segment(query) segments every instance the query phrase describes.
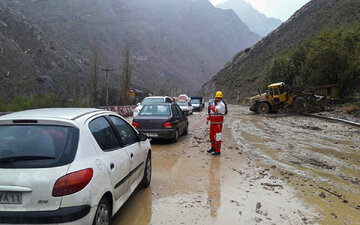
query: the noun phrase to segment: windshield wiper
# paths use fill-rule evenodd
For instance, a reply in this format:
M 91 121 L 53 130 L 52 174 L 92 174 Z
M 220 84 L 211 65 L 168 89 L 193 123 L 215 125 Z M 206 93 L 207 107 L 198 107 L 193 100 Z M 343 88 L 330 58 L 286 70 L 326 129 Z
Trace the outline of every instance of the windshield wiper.
M 55 159 L 55 157 L 49 156 L 11 156 L 7 157 L 4 157 L 0 158 L 0 163 L 6 163 L 18 161 L 30 160 L 34 160 L 49 159 Z

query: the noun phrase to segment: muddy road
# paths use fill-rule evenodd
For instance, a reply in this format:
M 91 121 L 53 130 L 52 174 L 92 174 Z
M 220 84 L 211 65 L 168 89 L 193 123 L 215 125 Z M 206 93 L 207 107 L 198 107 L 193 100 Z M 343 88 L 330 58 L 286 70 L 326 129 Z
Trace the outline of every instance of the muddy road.
M 152 142 L 153 174 L 151 186 L 144 190 L 137 190 L 112 220 L 114 225 L 129 224 L 235 224 L 360 224 L 360 129 L 349 125 L 300 116 L 273 115 L 265 116 L 253 115 L 246 107 L 229 106 L 229 113 L 224 124 L 222 154 L 219 158 L 205 153 L 210 147 L 208 141 L 208 129 L 205 125 L 206 111 L 188 116 L 190 124 L 189 135 L 181 137 L 178 143 L 161 142 Z

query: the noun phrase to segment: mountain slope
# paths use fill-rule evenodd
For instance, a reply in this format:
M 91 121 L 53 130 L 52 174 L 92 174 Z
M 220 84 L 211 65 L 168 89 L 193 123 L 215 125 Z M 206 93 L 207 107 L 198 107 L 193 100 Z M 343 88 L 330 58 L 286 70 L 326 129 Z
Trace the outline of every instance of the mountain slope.
M 264 37 L 272 31 L 276 29 L 282 22 L 281 20 L 273 18 L 269 18 L 264 15 L 251 6 L 251 5 L 243 0 L 228 0 L 224 2 L 217 5 L 215 6 L 222 9 L 233 9 L 235 12 L 244 23 L 247 24 L 251 31 L 252 31 Z
M 81 59 L 78 59 L 68 52 L 61 49 L 55 40 L 50 38 L 27 17 L 9 8 L 0 0 L 0 97 L 6 99 L 11 98 L 17 95 L 28 95 L 32 96 L 38 94 L 50 92 L 66 97 L 71 97 L 73 90 L 72 84 L 73 74 L 79 72 L 83 66 Z
M 69 50 L 74 51 L 85 57 L 92 57 L 89 47 L 95 39 L 99 41 L 102 51 L 101 62 L 115 69 L 111 83 L 116 83 L 121 73 L 121 56 L 122 46 L 126 43 L 130 44 L 133 61 L 133 84 L 139 88 L 144 87 L 156 92 L 165 91 L 169 93 L 176 87 L 181 90 L 194 93 L 198 91 L 202 84 L 218 71 L 231 56 L 239 50 L 248 47 L 261 38 L 250 30 L 231 10 L 223 10 L 213 7 L 208 0 L 133 0 L 129 1 L 115 0 L 93 0 L 90 5 L 88 0 L 62 0 L 42 1 L 38 0 L 26 1 L 6 0 L 7 4 L 30 17 L 45 31 L 61 41 L 61 44 Z
M 226 99 L 235 100 L 239 93 L 239 97 L 244 97 L 256 94 L 259 86 L 259 81 L 265 66 L 270 64 L 275 56 L 283 53 L 287 51 L 292 47 L 302 42 L 312 35 L 316 34 L 322 29 L 330 26 L 335 27 L 343 25 L 358 23 L 360 16 L 359 10 L 360 6 L 360 1 L 354 0 L 313 0 L 295 13 L 288 21 L 284 23 L 277 29 L 252 47 L 243 51 L 238 53 L 231 64 L 222 70 L 209 81 L 202 86 L 201 95 L 210 96 L 217 90 L 224 90 Z

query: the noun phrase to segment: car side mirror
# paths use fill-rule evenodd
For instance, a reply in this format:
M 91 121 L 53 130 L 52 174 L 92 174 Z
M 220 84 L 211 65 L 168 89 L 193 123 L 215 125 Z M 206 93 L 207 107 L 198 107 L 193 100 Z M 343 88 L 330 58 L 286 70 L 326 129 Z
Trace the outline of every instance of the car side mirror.
M 139 133 L 139 140 L 142 142 L 147 140 L 148 138 L 148 136 L 142 133 Z

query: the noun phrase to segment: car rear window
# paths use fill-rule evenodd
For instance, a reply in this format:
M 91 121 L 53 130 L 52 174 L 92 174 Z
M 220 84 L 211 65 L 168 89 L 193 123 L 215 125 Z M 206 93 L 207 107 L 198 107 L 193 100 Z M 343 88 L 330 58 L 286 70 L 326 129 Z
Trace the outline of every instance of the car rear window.
M 170 109 L 169 105 L 145 105 L 140 112 L 139 115 L 146 116 L 153 116 L 151 115 L 158 116 L 171 116 Z
M 164 98 L 146 98 L 142 101 L 142 105 L 143 105 L 151 103 L 164 103 Z
M 44 125 L 0 125 L 0 168 L 40 168 L 62 166 L 70 163 L 74 160 L 78 144 L 79 136 L 79 130 L 76 128 L 64 126 Z
M 188 106 L 188 102 L 178 102 L 177 104 L 180 106 Z

